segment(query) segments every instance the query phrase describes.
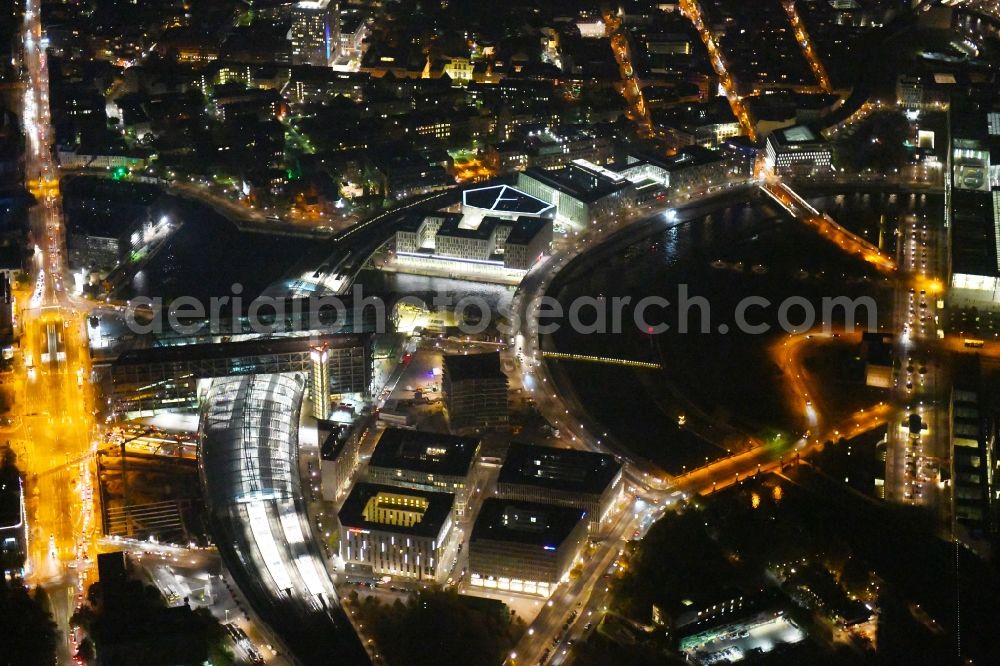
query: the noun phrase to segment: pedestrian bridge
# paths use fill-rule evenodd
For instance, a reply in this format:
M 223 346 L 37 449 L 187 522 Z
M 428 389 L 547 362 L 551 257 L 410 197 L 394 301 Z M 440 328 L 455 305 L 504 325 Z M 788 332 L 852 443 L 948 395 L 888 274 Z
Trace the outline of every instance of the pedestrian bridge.
M 766 194 L 796 219 L 812 227 L 828 240 L 837 245 L 845 252 L 859 256 L 882 272 L 891 273 L 897 269 L 896 261 L 868 240 L 842 226 L 827 214 L 821 213 L 807 201 L 779 179 L 772 176 L 766 176 L 760 187 Z

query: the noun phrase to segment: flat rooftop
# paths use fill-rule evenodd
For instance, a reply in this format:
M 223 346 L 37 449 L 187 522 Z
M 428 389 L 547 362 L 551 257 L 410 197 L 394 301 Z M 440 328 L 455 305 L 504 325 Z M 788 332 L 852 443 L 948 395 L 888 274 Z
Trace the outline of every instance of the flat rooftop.
M 338 514 L 341 525 L 347 528 L 387 531 L 418 536 L 436 537 L 451 514 L 454 501 L 454 494 L 424 491 L 365 482 L 359 482 L 353 487 Z
M 997 277 L 999 276 L 997 249 L 998 241 L 995 220 L 994 199 L 1000 204 L 1000 192 L 981 192 L 968 190 L 952 189 L 952 273 Z
M 517 218 L 506 240 L 506 244 L 527 244 L 532 240 L 547 227 L 551 225 L 551 221 L 537 218 L 521 216 Z
M 598 495 L 604 492 L 622 468 L 611 455 L 584 451 L 532 445 L 512 442 L 498 478 L 498 483 L 508 483 L 534 486 L 564 491 L 586 493 Z
M 200 361 L 241 357 L 303 352 L 317 346 L 325 345 L 330 349 L 339 349 L 362 345 L 366 337 L 364 334 L 308 336 L 272 338 L 235 342 L 169 346 L 130 350 L 120 355 L 113 365 L 115 367 L 153 363 L 169 363 L 191 361 Z
M 500 366 L 500 356 L 498 352 L 475 354 L 448 355 L 443 358 L 444 371 L 451 381 L 459 381 L 475 379 L 506 378 Z
M 586 512 L 580 509 L 533 502 L 488 498 L 484 502 L 474 525 L 470 539 L 470 545 L 482 540 L 501 541 L 540 546 L 548 550 L 554 550 L 559 547 L 586 516 Z
M 545 185 L 585 203 L 592 203 L 630 186 L 629 181 L 623 179 L 618 181 L 611 179 L 604 175 L 575 163 L 571 163 L 561 170 L 548 171 L 534 166 L 524 171 L 525 175 Z
M 372 454 L 369 465 L 382 468 L 403 469 L 424 473 L 463 476 L 468 474 L 480 445 L 480 439 L 423 431 L 417 431 L 390 427 L 383 431 Z
M 776 130 L 771 134 L 780 144 L 788 146 L 810 143 L 825 143 L 825 140 L 811 128 L 805 125 L 794 126 Z
M 500 185 L 476 188 L 463 191 L 462 196 L 463 205 L 476 208 L 502 213 L 511 213 L 536 216 L 551 215 L 555 213 L 555 206 L 508 185 Z

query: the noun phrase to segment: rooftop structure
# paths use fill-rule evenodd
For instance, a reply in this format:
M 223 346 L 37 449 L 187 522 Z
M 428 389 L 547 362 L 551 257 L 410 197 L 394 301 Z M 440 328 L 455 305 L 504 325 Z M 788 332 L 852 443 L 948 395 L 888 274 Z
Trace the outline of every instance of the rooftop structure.
M 546 595 L 550 594 L 557 584 L 568 577 L 568 573 L 586 539 L 587 529 L 586 512 L 579 509 L 538 503 L 488 498 L 483 504 L 469 540 L 469 564 L 472 585 Z
M 369 465 L 432 475 L 465 476 L 471 469 L 481 441 L 477 438 L 421 431 L 415 431 L 390 427 L 383 431 L 372 454 Z
M 297 457 L 298 435 L 298 417 L 302 395 L 302 383 L 284 375 L 261 375 L 247 378 L 227 378 L 215 382 L 205 403 L 200 430 L 200 456 L 203 473 L 211 476 L 209 502 L 221 504 L 240 503 L 262 499 L 292 499 L 294 495 L 292 461 Z
M 492 215 L 507 217 L 536 216 L 555 216 L 555 205 L 525 193 L 507 184 L 500 185 L 469 189 L 462 192 L 462 201 L 463 211 L 473 210 Z
M 452 509 L 453 495 L 449 493 L 422 491 L 360 481 L 354 487 L 338 513 L 341 525 L 346 528 L 380 530 L 401 534 L 425 536 L 436 536 L 449 518 Z
M 474 542 L 483 540 L 502 541 L 537 546 L 553 550 L 569 536 L 577 525 L 586 515 L 585 511 L 542 503 L 490 498 L 485 501 L 477 519 L 470 539 Z
M 599 170 L 579 162 L 574 162 L 557 171 L 547 171 L 537 167 L 532 167 L 518 175 L 518 188 L 557 206 L 557 217 L 580 226 L 589 225 L 598 218 L 616 213 L 634 202 L 634 186 L 628 179 L 611 177 L 605 170 Z
M 406 489 L 385 485 L 362 482 L 355 485 L 339 512 L 341 531 L 340 549 L 348 574 L 366 577 L 387 575 L 434 580 L 441 570 L 442 556 L 453 525 L 452 516 L 454 496 L 450 494 Z
M 622 483 L 622 468 L 613 456 L 578 450 L 529 445 L 515 442 L 511 444 L 497 481 L 497 495 L 506 498 L 549 502 L 584 509 L 589 513 L 591 532 L 599 532 L 608 522 L 621 495 Z

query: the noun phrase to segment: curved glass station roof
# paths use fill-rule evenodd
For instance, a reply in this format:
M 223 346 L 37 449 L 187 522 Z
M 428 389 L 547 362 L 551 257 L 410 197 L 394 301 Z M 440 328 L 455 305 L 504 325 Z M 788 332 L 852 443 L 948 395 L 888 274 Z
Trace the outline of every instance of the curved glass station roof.
M 270 374 L 215 379 L 204 402 L 201 418 L 201 465 L 207 478 L 211 501 L 215 506 L 269 499 L 290 499 L 294 496 L 292 463 L 297 458 L 299 417 L 303 390 L 301 381 L 288 375 Z

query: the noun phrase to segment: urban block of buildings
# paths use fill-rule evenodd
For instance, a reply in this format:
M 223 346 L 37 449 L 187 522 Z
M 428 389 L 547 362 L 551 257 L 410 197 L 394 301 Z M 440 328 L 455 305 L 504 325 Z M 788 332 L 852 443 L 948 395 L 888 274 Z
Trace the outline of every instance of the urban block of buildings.
M 398 226 L 395 235 L 395 260 L 397 267 L 408 270 L 433 269 L 459 273 L 473 273 L 491 276 L 513 275 L 520 278 L 539 259 L 550 254 L 553 231 L 552 219 L 523 215 L 513 219 L 491 215 L 485 217 L 442 212 L 427 214 L 415 214 Z
M 512 442 L 497 481 L 496 493 L 498 497 L 511 500 L 544 502 L 582 509 L 587 512 L 590 532 L 596 534 L 609 527 L 623 489 L 622 466 L 610 455 L 578 450 L 531 445 Z
M 451 493 L 455 495 L 455 516 L 464 516 L 470 490 L 473 485 L 473 474 L 475 462 L 480 446 L 480 440 L 476 438 L 390 427 L 383 431 L 369 461 L 367 474 L 370 482 L 430 491 Z
M 441 565 L 441 557 L 453 526 L 453 510 L 454 494 L 431 492 L 364 482 L 358 482 L 353 488 L 338 513 L 340 527 L 340 554 L 344 561 L 347 574 L 374 577 L 388 575 L 431 581 L 435 579 Z
M 803 124 L 773 131 L 766 139 L 765 152 L 766 163 L 779 175 L 806 175 L 817 172 L 824 173 L 832 168 L 832 146 L 814 130 Z
M 548 596 L 560 582 L 566 580 L 587 539 L 588 523 L 586 511 L 575 508 L 515 500 L 491 498 L 485 500 L 474 525 L 469 542 L 469 569 L 473 586 L 521 592 Z

